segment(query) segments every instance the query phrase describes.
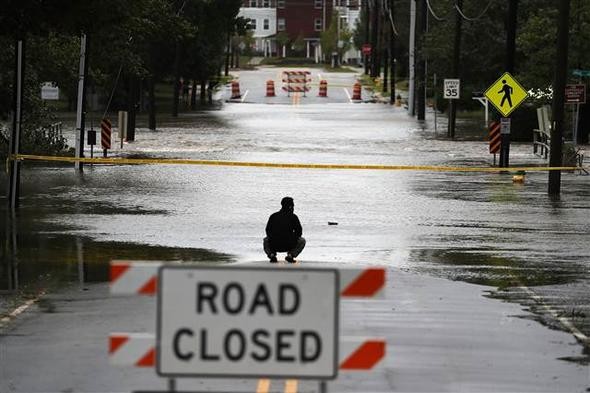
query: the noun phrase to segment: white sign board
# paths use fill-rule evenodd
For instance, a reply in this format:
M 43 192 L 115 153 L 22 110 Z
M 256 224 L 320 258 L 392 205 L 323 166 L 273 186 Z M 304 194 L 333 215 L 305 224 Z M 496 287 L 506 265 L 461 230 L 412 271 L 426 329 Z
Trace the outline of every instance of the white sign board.
M 509 118 L 501 118 L 501 134 L 510 134 L 511 132 L 511 119 Z
M 444 99 L 459 99 L 460 97 L 460 79 L 444 79 L 444 87 L 443 89 Z
M 59 100 L 59 89 L 54 83 L 50 82 L 44 82 L 41 88 L 41 98 L 44 100 Z
M 163 266 L 159 271 L 158 280 L 157 370 L 159 375 L 169 377 L 259 377 L 328 379 L 336 377 L 338 368 L 338 316 L 339 302 L 338 271 L 331 269 L 292 269 L 278 268 L 193 266 Z

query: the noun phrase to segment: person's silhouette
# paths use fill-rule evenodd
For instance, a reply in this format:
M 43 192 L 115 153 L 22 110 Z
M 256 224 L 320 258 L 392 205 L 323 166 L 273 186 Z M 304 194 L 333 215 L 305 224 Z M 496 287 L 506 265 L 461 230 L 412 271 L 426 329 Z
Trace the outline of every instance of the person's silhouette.
M 504 95 L 502 98 L 500 105 L 502 108 L 504 105 L 504 103 L 507 99 L 510 108 L 512 108 L 512 103 L 511 96 L 513 92 L 513 88 L 509 85 L 507 84 L 506 80 L 502 80 L 503 87 L 502 88 L 498 93 L 499 94 L 503 93 Z

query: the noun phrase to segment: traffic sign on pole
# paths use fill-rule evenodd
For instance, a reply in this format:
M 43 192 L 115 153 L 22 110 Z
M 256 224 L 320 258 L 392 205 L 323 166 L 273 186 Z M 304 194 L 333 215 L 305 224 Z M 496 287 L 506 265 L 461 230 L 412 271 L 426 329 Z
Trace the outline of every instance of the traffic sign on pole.
M 158 277 L 157 348 L 156 364 L 159 375 L 169 377 L 258 377 L 332 379 L 336 377 L 338 368 L 338 318 L 339 302 L 338 271 L 333 269 L 284 269 L 237 267 L 187 266 L 161 266 Z
M 510 73 L 506 72 L 488 88 L 484 94 L 488 99 L 505 118 L 516 109 L 528 96 L 527 92 Z
M 443 90 L 444 98 L 447 99 L 459 99 L 460 97 L 460 79 L 444 79 L 444 86 Z

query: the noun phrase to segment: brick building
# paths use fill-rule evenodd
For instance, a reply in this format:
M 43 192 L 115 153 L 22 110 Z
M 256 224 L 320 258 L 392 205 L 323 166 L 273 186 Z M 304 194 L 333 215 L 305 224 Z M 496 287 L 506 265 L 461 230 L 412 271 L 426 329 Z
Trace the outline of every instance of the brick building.
M 341 27 L 345 25 L 352 31 L 359 16 L 361 0 L 243 0 L 243 4 L 240 10 L 240 16 L 250 19 L 254 34 L 255 42 L 255 51 L 265 56 L 280 55 L 284 56 L 290 52 L 290 48 L 279 48 L 276 39 L 276 35 L 284 31 L 292 42 L 301 36 L 305 42 L 304 55 L 309 58 L 315 58 L 318 62 L 322 57 L 320 34 L 329 26 L 334 8 L 339 11 Z

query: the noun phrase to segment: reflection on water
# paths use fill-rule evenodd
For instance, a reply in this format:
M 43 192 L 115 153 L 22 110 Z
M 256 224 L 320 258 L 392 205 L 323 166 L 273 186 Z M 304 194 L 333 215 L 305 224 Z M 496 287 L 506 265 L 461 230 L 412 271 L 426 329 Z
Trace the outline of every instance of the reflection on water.
M 202 262 L 225 263 L 232 261 L 232 256 L 198 248 L 182 248 L 109 241 L 96 241 L 91 238 L 63 232 L 74 229 L 43 223 L 43 215 L 36 213 L 33 218 L 20 216 L 15 219 L 8 217 L 5 209 L 0 212 L 0 218 L 7 223 L 2 238 L 0 273 L 0 291 L 15 291 L 32 294 L 68 283 L 78 283 L 82 288 L 86 282 L 98 282 L 109 281 L 108 268 L 110 260 L 138 260 Z
M 444 249 L 440 250 L 412 250 L 409 257 L 418 270 L 455 280 L 496 287 L 501 290 L 508 287 L 554 285 L 570 283 L 575 281 L 585 274 L 585 267 L 574 262 L 566 265 L 556 266 L 552 263 L 541 261 L 533 264 L 529 261 L 503 257 L 495 255 L 494 250 L 470 249 Z

